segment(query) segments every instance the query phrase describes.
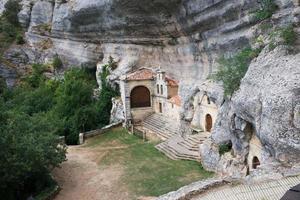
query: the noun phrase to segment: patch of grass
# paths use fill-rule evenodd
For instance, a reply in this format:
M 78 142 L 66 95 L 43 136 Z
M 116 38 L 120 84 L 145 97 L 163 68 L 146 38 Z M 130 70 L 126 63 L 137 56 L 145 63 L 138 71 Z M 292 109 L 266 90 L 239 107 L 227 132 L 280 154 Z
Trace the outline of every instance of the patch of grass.
M 105 167 L 115 165 L 120 165 L 124 166 L 125 173 L 123 175 L 122 180 L 133 194 L 137 196 L 158 196 L 177 189 L 192 182 L 211 177 L 213 173 L 204 170 L 200 163 L 193 161 L 184 161 L 180 160 L 176 161 L 170 159 L 154 148 L 155 144 L 149 142 L 145 143 L 140 139 L 133 135 L 128 134 L 126 130 L 120 128 L 104 134 L 88 142 L 87 146 L 92 147 L 110 147 L 127 146 L 127 148 L 109 150 L 99 164 L 100 166 Z

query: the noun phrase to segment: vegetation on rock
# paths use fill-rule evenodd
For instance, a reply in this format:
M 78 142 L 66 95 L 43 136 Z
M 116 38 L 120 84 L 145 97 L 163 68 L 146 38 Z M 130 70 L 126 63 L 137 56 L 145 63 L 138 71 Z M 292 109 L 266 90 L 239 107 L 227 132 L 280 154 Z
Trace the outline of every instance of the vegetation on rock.
M 53 60 L 52 63 L 54 69 L 59 69 L 63 67 L 63 65 L 62 61 L 58 55 L 56 55 Z
M 214 74 L 212 76 L 213 79 L 217 81 L 221 81 L 223 84 L 224 90 L 224 94 L 227 96 L 231 96 L 235 91 L 239 89 L 241 80 L 245 75 L 248 69 L 248 67 L 250 63 L 253 58 L 257 57 L 261 50 L 262 49 L 253 49 L 249 47 L 244 49 L 235 55 L 228 58 L 222 57 L 219 61 L 219 67 L 218 71 Z
M 11 44 L 17 39 L 17 43 L 19 44 L 23 44 L 24 40 L 22 35 L 23 33 L 18 21 L 18 17 L 17 15 L 19 12 L 21 8 L 18 0 L 9 0 L 5 5 L 5 9 L 3 13 L 0 17 L 0 54 Z
M 274 1 L 275 0 L 262 0 L 260 4 L 260 9 L 256 11 L 255 11 L 254 15 L 255 14 L 256 19 L 260 21 L 270 18 L 277 9 L 278 8 Z

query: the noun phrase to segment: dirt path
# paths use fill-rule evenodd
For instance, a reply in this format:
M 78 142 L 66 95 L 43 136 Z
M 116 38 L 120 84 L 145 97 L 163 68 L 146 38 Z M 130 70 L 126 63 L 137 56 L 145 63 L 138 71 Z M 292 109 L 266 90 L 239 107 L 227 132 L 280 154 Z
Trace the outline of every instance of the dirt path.
M 121 166 L 115 166 L 107 168 L 99 168 L 97 163 L 101 162 L 101 158 L 105 155 L 108 149 L 95 149 L 79 146 L 74 147 L 69 147 L 68 150 L 67 161 L 63 163 L 61 169 L 55 169 L 53 173 L 54 177 L 58 182 L 62 189 L 55 199 L 56 200 L 131 200 L 129 193 L 125 186 L 120 180 L 123 170 Z

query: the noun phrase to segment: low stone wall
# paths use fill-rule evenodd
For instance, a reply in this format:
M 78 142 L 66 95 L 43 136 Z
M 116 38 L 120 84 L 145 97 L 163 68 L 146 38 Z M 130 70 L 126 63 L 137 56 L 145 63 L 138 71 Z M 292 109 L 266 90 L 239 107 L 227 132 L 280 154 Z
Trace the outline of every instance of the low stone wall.
M 176 191 L 171 192 L 161 196 L 156 199 L 157 200 L 187 200 L 192 198 L 193 196 L 198 195 L 204 192 L 205 192 L 213 187 L 224 185 L 228 182 L 223 179 L 217 178 L 213 178 L 211 179 L 204 180 L 196 182 L 195 182 L 189 185 L 185 186 L 181 188 Z
M 82 133 L 79 134 L 79 143 L 80 145 L 84 143 L 84 141 L 88 138 L 94 137 L 102 134 L 112 129 L 113 128 L 114 128 L 118 127 L 122 125 L 122 122 L 117 122 L 112 124 L 111 124 L 100 129 L 98 129 Z

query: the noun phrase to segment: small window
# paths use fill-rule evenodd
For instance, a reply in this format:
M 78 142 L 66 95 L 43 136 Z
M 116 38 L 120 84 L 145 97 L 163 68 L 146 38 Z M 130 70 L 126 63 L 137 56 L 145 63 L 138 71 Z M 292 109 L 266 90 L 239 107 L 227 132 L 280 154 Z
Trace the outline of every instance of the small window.
M 174 104 L 172 104 L 172 108 L 174 108 Z
M 161 85 L 161 93 L 163 96 L 163 85 Z
M 211 104 L 210 99 L 207 95 L 207 100 L 208 104 Z
M 157 94 L 159 94 L 159 85 L 157 83 Z

